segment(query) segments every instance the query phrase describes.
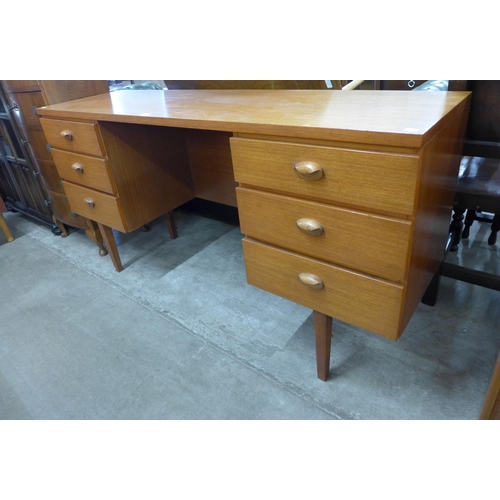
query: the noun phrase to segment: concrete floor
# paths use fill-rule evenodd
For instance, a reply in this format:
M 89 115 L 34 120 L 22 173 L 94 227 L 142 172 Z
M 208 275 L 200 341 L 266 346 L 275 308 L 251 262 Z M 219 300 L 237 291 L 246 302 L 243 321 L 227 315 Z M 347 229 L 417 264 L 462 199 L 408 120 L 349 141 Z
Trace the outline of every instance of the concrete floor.
M 438 303 L 434 308 L 421 304 L 399 342 L 393 342 L 334 320 L 330 379 L 325 383 L 316 378 L 311 310 L 246 285 L 239 227 L 183 211 L 175 211 L 179 237 L 172 241 L 162 220 L 153 224 L 150 231 L 117 236 L 124 272 L 116 273 L 109 257 L 99 258 L 97 247 L 79 230 L 65 238 L 55 237 L 49 229 L 18 213 L 4 214 L 16 239 L 8 244 L 0 233 L 0 419 L 378 419 L 477 419 L 500 345 L 500 293 L 444 278 Z M 488 226 L 476 223 L 469 241 L 450 260 L 461 261 L 472 258 L 479 268 L 500 273 L 498 247 L 486 246 Z

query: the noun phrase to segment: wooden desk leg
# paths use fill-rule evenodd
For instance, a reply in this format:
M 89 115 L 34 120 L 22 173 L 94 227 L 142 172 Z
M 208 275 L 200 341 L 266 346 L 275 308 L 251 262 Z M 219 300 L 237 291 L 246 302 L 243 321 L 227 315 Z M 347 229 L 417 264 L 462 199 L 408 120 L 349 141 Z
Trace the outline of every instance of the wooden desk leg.
M 483 407 L 480 416 L 480 420 L 500 420 L 500 355 L 499 353 L 497 360 L 483 404 Z
M 318 378 L 324 381 L 326 381 L 329 375 L 330 367 L 330 358 L 332 329 L 332 317 L 331 317 L 313 310 L 313 318 L 316 349 L 317 370 Z
M 3 215 L 4 214 L 0 214 L 0 229 L 4 234 L 8 242 L 10 242 L 14 241 L 14 238 L 6 221 Z
M 123 268 L 119 254 L 117 248 L 113 233 L 111 228 L 98 223 L 98 226 L 105 243 L 107 249 L 117 272 L 122 272 Z
M 174 218 L 172 212 L 168 212 L 165 216 L 167 225 L 171 239 L 176 239 L 177 237 L 177 232 L 176 230 Z

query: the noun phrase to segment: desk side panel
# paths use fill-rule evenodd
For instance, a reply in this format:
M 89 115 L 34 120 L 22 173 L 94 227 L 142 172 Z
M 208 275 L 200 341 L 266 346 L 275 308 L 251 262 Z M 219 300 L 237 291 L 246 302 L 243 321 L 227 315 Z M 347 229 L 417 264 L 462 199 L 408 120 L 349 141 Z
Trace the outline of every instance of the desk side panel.
M 448 236 L 455 191 L 458 176 L 461 154 L 468 113 L 468 106 L 464 106 L 462 111 L 447 127 L 443 129 L 423 148 L 417 196 L 412 249 L 409 259 L 408 285 L 406 289 L 406 297 L 402 312 L 400 333 L 402 333 L 423 296 L 443 257 L 446 243 Z
M 99 122 L 100 131 L 104 142 L 112 174 L 127 223 L 128 230 L 132 231 L 178 207 L 194 198 L 194 188 L 188 159 L 183 130 L 174 128 L 105 122 Z

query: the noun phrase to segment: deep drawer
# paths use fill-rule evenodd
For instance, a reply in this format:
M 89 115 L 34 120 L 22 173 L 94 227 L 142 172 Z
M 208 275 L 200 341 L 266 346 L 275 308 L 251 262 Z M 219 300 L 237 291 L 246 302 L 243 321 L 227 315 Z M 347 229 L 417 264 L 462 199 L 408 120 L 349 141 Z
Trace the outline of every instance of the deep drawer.
M 249 237 L 306 255 L 395 281 L 403 281 L 405 277 L 412 223 L 408 221 L 378 216 L 362 212 L 343 209 L 328 205 L 237 187 L 237 196 L 241 231 Z
M 108 171 L 107 160 L 103 158 L 93 157 L 65 151 L 53 149 L 52 154 L 55 163 L 60 177 L 65 180 L 112 194 L 115 193 Z
M 126 225 L 121 216 L 121 212 L 120 202 L 117 197 L 106 194 L 65 181 L 62 182 L 70 205 L 73 212 L 123 232 L 127 232 Z
M 245 238 L 243 242 L 243 247 L 248 283 L 269 292 L 366 330 L 394 340 L 399 336 L 399 320 L 404 294 L 404 286 L 381 280 L 302 256 Z M 310 281 L 311 285 L 315 283 L 314 276 L 323 284 L 320 288 L 312 288 L 301 281 L 299 274 L 306 281 Z
M 235 179 L 239 183 L 257 186 L 312 198 L 407 215 L 413 214 L 416 193 L 418 162 L 417 156 L 350 150 L 345 149 L 234 137 L 230 139 Z M 306 178 L 300 177 L 296 170 L 312 170 L 311 175 L 303 174 Z M 316 179 L 319 170 L 322 176 Z
M 99 141 L 97 124 L 90 122 L 76 122 L 39 118 L 48 143 L 55 148 L 97 156 L 101 156 L 105 154 Z

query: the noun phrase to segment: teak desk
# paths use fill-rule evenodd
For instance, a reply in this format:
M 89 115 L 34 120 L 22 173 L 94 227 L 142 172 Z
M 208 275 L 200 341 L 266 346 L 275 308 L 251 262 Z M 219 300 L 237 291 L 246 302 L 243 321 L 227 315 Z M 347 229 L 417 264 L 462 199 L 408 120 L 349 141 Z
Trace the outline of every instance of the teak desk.
M 293 90 L 119 91 L 37 109 L 72 210 L 98 223 L 117 271 L 123 269 L 110 228 L 130 232 L 196 197 L 238 206 L 248 283 L 313 309 L 318 375 L 324 381 L 329 374 L 332 317 L 394 340 L 400 337 L 441 261 L 446 241 L 470 99 L 469 92 L 424 92 Z

